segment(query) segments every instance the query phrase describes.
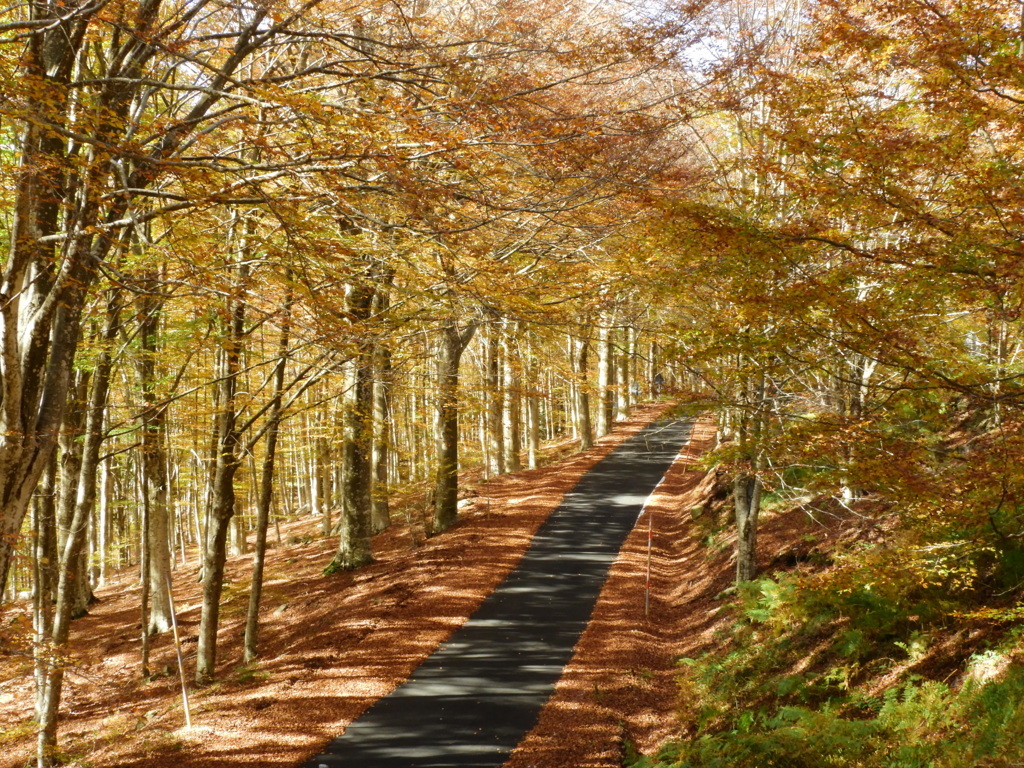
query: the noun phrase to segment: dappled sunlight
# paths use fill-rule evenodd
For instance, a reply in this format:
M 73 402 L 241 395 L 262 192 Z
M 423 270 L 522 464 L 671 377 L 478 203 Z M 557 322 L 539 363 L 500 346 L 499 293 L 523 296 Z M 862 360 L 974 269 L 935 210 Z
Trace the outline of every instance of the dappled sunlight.
M 478 488 L 479 497 L 453 529 L 416 547 L 405 523 L 397 524 L 374 540 L 375 563 L 357 572 L 322 575 L 336 548 L 336 539 L 319 537 L 319 517 L 282 525 L 283 545 L 268 551 L 259 661 L 243 667 L 240 660 L 251 561 L 248 555 L 229 559 L 219 641 L 218 683 L 200 690 L 192 686 L 201 592 L 194 557 L 174 574 L 174 591 L 191 690 L 193 729 L 185 729 L 173 646 L 169 634 L 153 638 L 150 681 L 140 681 L 137 571 L 117 574 L 98 593 L 100 600 L 72 629 L 77 661 L 68 678 L 62 743 L 69 754 L 85 756 L 92 767 L 165 768 L 229 766 L 294 766 L 314 754 L 376 700 L 393 690 L 466 619 L 518 563 L 540 525 L 586 471 L 665 408 L 662 404 L 641 408 L 592 450 L 546 467 L 500 477 Z M 20 723 L 31 714 L 31 672 L 23 661 L 4 661 L 0 682 L 0 722 Z M 11 743 L 0 757 L 1 768 L 20 766 L 29 755 L 31 733 Z
M 691 559 L 698 543 L 688 534 L 690 504 L 687 494 L 695 488 L 705 473 L 692 470 L 692 463 L 712 442 L 715 428 L 709 420 L 700 420 L 695 427 L 689 444 L 646 505 L 645 513 L 628 538 L 605 583 L 591 620 L 539 721 L 507 761 L 506 768 L 613 768 L 621 765 L 625 739 L 648 752 L 672 733 L 674 720 L 672 708 L 677 694 L 674 681 L 675 659 L 682 651 L 682 640 L 702 631 L 691 607 L 705 597 L 715 580 L 703 576 L 703 553 L 695 564 Z M 647 557 L 648 513 L 655 516 L 651 564 L 652 590 L 649 615 L 644 615 L 644 591 Z M 693 573 L 689 587 L 677 590 L 681 576 Z

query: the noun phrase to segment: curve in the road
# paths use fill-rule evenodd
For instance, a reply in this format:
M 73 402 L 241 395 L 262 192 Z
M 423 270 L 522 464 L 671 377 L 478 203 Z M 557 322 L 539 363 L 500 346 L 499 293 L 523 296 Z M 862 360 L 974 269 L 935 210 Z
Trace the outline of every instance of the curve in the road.
M 302 768 L 497 768 L 533 726 L 587 624 L 599 592 L 611 566 L 649 496 L 689 438 L 692 421 L 656 421 L 618 447 L 586 473 L 542 526 L 514 572 L 487 598 L 475 614 L 414 672 L 409 680 L 376 704 Z

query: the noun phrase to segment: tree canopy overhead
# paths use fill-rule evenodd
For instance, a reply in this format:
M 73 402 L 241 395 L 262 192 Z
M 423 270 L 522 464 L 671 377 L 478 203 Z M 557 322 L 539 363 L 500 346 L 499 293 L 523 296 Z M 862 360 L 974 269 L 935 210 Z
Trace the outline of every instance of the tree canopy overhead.
M 1019 428 L 1024 397 L 1021 325 L 1024 10 L 1018 0 L 731 0 L 642 4 L 577 0 L 399 0 L 37 2 L 10 5 L 0 16 L 0 228 L 7 239 L 0 302 L 0 591 L 34 596 L 41 767 L 53 758 L 62 667 L 51 663 L 108 567 L 138 567 L 143 581 L 143 644 L 169 627 L 166 581 L 193 558 L 205 583 L 197 681 L 216 678 L 224 558 L 256 546 L 247 658 L 256 658 L 262 554 L 272 522 L 310 513 L 339 544 L 329 570 L 358 568 L 373 559 L 371 539 L 400 507 L 422 537 L 440 533 L 457 521 L 461 470 L 497 474 L 541 461 L 545 442 L 570 437 L 584 448 L 640 399 L 670 388 L 717 411 L 721 440 L 718 457 L 731 468 L 738 533 L 737 579 L 756 579 L 758 516 L 764 499 L 823 499 L 894 518 L 903 536 L 894 568 L 955 590 L 980 590 L 1017 556 L 1024 526 Z

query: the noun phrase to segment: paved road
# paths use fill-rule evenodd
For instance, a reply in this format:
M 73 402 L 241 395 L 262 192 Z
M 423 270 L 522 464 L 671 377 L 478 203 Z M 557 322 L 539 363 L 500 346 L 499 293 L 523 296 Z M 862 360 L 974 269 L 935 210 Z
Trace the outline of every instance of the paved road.
M 648 497 L 687 440 L 693 423 L 687 420 L 654 423 L 619 446 L 583 477 L 539 530 L 516 570 L 485 600 L 475 615 L 415 671 L 408 681 L 373 706 L 302 768 L 497 768 L 535 723 L 588 621 L 608 571 Z

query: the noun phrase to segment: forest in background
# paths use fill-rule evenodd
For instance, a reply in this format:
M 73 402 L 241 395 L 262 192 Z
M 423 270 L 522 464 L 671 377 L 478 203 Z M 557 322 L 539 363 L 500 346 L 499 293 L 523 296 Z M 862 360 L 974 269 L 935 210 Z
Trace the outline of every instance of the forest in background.
M 172 1 L 39 2 L 9 6 L 0 21 L 0 223 L 8 246 L 0 289 L 0 588 L 5 600 L 32 600 L 32 625 L 0 628 L 5 647 L 34 653 L 40 768 L 54 763 L 64 666 L 61 652 L 95 589 L 114 569 L 137 568 L 142 582 L 142 674 L 149 635 L 170 630 L 167 584 L 198 544 L 204 589 L 195 682 L 213 681 L 225 556 L 254 547 L 246 659 L 257 658 L 262 556 L 275 523 L 311 514 L 339 544 L 329 570 L 357 569 L 371 560 L 370 537 L 413 506 L 426 514 L 422 536 L 443 532 L 457 520 L 460 470 L 491 476 L 535 465 L 545 442 L 572 438 L 584 449 L 637 401 L 670 391 L 717 410 L 721 443 L 710 460 L 728 472 L 737 545 L 736 627 L 719 657 L 691 660 L 682 669 L 693 741 L 667 748 L 667 764 L 834 765 L 973 765 L 1009 755 L 1023 721 L 1017 633 L 1024 576 L 1020 426 L 1024 4 L 1016 0 L 584 2 Z M 798 504 L 815 514 L 871 520 L 879 534 L 780 573 L 758 574 L 758 516 Z M 922 711 L 933 725 L 907 736 Z

